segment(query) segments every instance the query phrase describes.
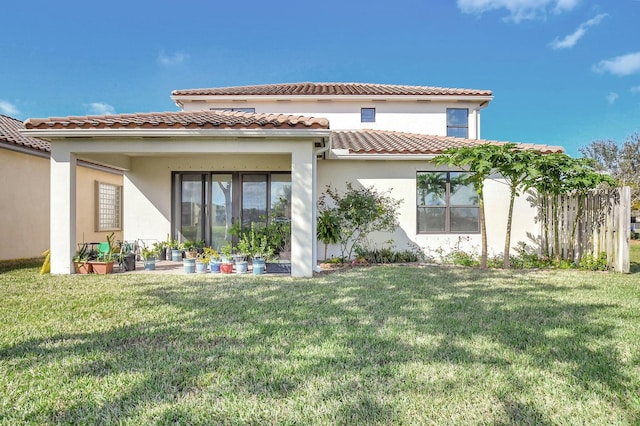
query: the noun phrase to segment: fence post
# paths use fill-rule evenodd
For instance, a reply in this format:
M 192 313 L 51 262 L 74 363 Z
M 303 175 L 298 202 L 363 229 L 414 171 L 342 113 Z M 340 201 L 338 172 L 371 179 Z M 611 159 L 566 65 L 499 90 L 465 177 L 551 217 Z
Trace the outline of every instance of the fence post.
M 630 239 L 630 206 L 631 202 L 630 187 L 626 186 L 619 188 L 619 201 L 619 214 L 617 215 L 618 223 L 618 229 L 616 241 L 617 254 L 615 268 L 619 272 L 626 273 L 630 273 L 630 255 L 629 251 Z

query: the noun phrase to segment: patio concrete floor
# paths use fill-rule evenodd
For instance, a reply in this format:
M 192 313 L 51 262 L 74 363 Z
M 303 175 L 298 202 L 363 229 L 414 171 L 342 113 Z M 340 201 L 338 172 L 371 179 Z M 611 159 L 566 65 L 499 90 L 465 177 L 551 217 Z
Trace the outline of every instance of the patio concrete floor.
M 135 273 L 154 274 L 185 274 L 184 270 L 183 261 L 177 262 L 163 260 L 157 260 L 155 270 L 144 270 L 144 263 L 141 261 L 136 261 L 135 270 L 129 271 L 122 271 L 116 264 L 114 268 L 114 273 L 122 273 L 131 274 Z M 266 271 L 265 275 L 290 275 L 287 273 L 278 273 Z M 250 264 L 247 274 L 252 274 L 252 269 Z M 213 274 L 208 270 L 207 274 L 216 275 L 222 275 L 217 273 Z M 235 275 L 235 268 L 233 273 Z M 204 275 L 203 273 L 198 275 Z

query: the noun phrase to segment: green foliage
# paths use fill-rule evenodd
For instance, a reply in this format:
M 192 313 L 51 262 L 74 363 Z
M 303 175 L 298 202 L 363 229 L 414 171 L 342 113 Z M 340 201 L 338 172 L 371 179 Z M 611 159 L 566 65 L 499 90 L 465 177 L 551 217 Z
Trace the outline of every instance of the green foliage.
M 202 253 L 198 254 L 197 258 L 196 256 L 196 261 L 200 263 L 208 264 L 212 260 L 217 260 L 219 259 L 219 255 L 217 251 L 211 247 L 204 247 Z
M 631 189 L 631 202 L 636 208 L 640 208 L 640 173 L 637 172 L 640 170 L 640 136 L 637 132 L 626 137 L 623 143 L 620 145 L 615 141 L 610 139 L 606 140 L 597 140 L 592 142 L 588 145 L 579 149 L 583 156 L 592 160 L 594 167 L 597 171 L 606 173 L 610 176 L 621 186 L 629 186 Z
M 639 240 L 640 238 L 640 232 L 631 231 L 630 238 L 633 240 Z
M 337 244 L 340 240 L 340 219 L 336 208 L 326 208 L 319 212 L 317 219 L 317 238 L 324 243 L 325 247 L 324 257 L 326 260 L 327 254 L 327 248 L 329 244 Z
M 603 271 L 608 270 L 607 253 L 605 252 L 600 252 L 598 256 L 596 257 L 589 253 L 584 254 L 581 258 L 579 264 L 580 269 L 586 270 L 597 271 Z
M 228 242 L 228 243 L 221 247 L 220 249 L 220 253 L 225 257 L 227 261 L 229 261 L 231 257 L 231 255 L 233 251 L 232 243 L 230 242 Z
M 331 264 L 335 264 L 336 265 L 345 263 L 346 259 L 338 256 L 335 256 L 324 260 L 323 263 Z
M 87 243 L 83 243 L 79 250 L 76 253 L 72 260 L 75 262 L 79 262 L 83 263 L 88 261 L 91 260 L 91 250 L 89 250 L 88 245 Z
M 358 245 L 372 232 L 394 232 L 399 225 L 398 220 L 400 201 L 393 198 L 386 193 L 380 192 L 373 186 L 367 187 L 355 188 L 349 181 L 346 185 L 346 190 L 342 193 L 328 185 L 318 202 L 320 216 L 324 215 L 327 210 L 330 216 L 339 223 L 340 236 L 341 256 L 351 260 L 354 247 Z
M 445 151 L 440 155 L 434 158 L 432 162 L 437 165 L 455 166 L 468 169 L 467 182 L 472 182 L 478 195 L 479 200 L 481 235 L 481 255 L 480 266 L 486 269 L 488 254 L 485 217 L 484 210 L 484 182 L 493 173 L 504 150 L 499 145 L 487 144 L 470 147 L 452 148 Z
M 525 149 L 518 149 L 515 144 L 510 143 L 499 146 L 500 155 L 493 157 L 496 161 L 494 165 L 501 176 L 503 176 L 509 186 L 510 192 L 510 196 L 503 259 L 503 267 L 507 270 L 510 266 L 511 233 L 512 227 L 513 209 L 516 196 L 518 196 L 520 190 L 527 188 L 526 182 L 528 178 L 533 172 L 532 168 L 538 158 L 541 154 L 537 151 Z
M 237 246 L 240 253 L 255 258 L 260 258 L 266 261 L 272 260 L 275 254 L 274 247 L 269 244 L 267 233 L 258 231 L 256 226 L 253 222 L 249 231 L 241 232 L 239 241 Z
M 169 234 L 167 234 L 167 238 L 165 242 L 166 247 L 177 250 L 181 246 L 179 241 L 172 239 L 171 238 Z
M 412 250 L 395 251 L 390 247 L 367 249 L 357 246 L 354 249 L 357 258 L 365 260 L 371 264 L 409 263 L 415 262 L 419 262 L 419 256 Z
M 159 252 L 155 245 L 150 248 L 146 247 L 143 247 L 141 252 L 142 254 L 143 259 L 146 261 L 156 257 L 159 253 Z
M 448 253 L 445 257 L 445 262 L 455 265 L 462 266 L 479 266 L 480 262 L 476 255 L 465 251 L 460 249 L 456 249 Z

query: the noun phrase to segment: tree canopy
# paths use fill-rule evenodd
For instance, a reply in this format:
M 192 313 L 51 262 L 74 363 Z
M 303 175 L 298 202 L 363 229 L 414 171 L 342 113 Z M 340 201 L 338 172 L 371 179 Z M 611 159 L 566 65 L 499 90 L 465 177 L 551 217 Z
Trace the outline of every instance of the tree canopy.
M 598 140 L 592 142 L 588 145 L 579 149 L 580 153 L 585 157 L 594 160 L 594 168 L 599 171 L 607 173 L 616 180 L 619 185 L 624 186 L 629 186 L 631 189 L 631 201 L 633 210 L 640 210 L 640 136 L 637 132 L 626 138 L 621 145 L 612 139 Z

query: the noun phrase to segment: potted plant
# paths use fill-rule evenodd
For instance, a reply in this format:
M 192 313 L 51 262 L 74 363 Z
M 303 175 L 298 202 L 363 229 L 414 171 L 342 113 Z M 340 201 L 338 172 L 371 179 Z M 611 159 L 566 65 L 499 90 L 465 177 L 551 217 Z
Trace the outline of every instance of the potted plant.
M 211 247 L 205 247 L 203 250 L 204 255 L 209 256 L 209 266 L 211 273 L 220 273 L 220 267 L 221 263 L 220 258 L 218 251 Z
M 290 272 L 291 246 L 291 226 L 290 219 L 282 217 L 280 218 L 274 218 L 265 228 L 263 232 L 267 239 L 268 246 L 273 249 L 273 255 L 266 262 L 266 269 L 272 272 Z
M 169 234 L 167 234 L 167 240 L 165 241 L 166 247 L 166 259 L 171 261 L 178 262 L 182 260 L 182 254 L 179 241 L 171 239 Z
M 197 254 L 196 263 L 196 273 L 207 273 L 207 267 L 210 263 L 212 259 L 213 254 L 218 254 L 213 248 L 209 247 L 204 247 L 202 253 Z
M 113 265 L 117 256 L 114 244 L 114 233 L 107 236 L 107 241 L 99 244 L 98 247 L 98 252 L 97 259 L 90 261 L 94 273 L 99 274 L 109 274 L 113 272 Z
M 75 272 L 79 274 L 88 274 L 92 272 L 92 266 L 90 262 L 90 251 L 87 243 L 83 243 L 79 250 L 78 250 L 73 258 L 75 268 Z
M 247 252 L 248 252 L 252 259 L 252 271 L 254 275 L 262 275 L 266 270 L 266 262 L 272 260 L 274 256 L 274 248 L 269 244 L 268 239 L 266 234 L 260 233 L 255 230 L 255 226 L 252 224 L 251 230 L 243 235 L 241 242 Z
M 231 242 L 229 242 L 220 249 L 222 256 L 220 270 L 223 273 L 232 273 L 233 269 L 233 264 L 231 260 L 232 246 Z
M 167 259 L 166 255 L 167 249 L 168 246 L 166 241 L 160 241 L 153 243 L 153 248 L 156 253 L 157 259 L 158 260 L 162 261 Z
M 197 257 L 198 251 L 196 244 L 194 241 L 186 240 L 188 241 L 183 242 L 181 246 L 185 253 L 185 258 L 191 259 L 195 259 Z
M 158 254 L 157 248 L 155 246 L 152 248 L 143 247 L 142 251 L 142 255 L 144 264 L 144 270 L 155 270 L 156 262 L 156 258 Z
M 248 266 L 247 257 L 250 253 L 250 245 L 248 241 L 243 238 L 238 242 L 237 247 L 237 251 L 234 255 L 235 266 L 236 268 L 236 273 L 240 274 L 248 272 Z
M 121 242 L 119 248 L 118 261 L 124 271 L 134 271 L 135 269 L 136 256 L 135 251 L 135 243 L 129 242 Z

